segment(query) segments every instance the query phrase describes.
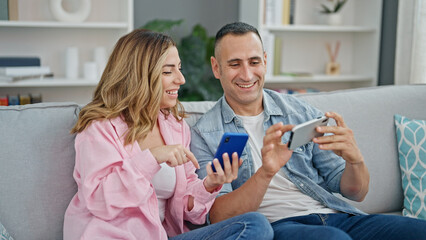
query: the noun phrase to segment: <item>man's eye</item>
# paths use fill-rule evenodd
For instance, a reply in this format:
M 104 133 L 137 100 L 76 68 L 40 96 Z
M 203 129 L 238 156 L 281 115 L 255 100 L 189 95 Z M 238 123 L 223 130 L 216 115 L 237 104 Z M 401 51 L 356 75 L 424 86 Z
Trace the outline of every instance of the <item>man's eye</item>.
M 260 64 L 260 62 L 256 61 L 250 63 L 254 65 Z
M 230 64 L 231 67 L 235 67 L 240 65 L 237 63 L 233 63 L 235 64 Z

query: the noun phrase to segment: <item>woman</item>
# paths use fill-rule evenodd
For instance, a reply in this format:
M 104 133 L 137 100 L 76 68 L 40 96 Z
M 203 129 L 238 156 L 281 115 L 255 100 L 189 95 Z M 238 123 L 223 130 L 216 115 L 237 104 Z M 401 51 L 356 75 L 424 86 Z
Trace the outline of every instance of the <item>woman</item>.
M 194 169 L 199 166 L 193 154 L 188 150 L 190 139 L 190 129 L 183 119 L 183 108 L 177 99 L 179 87 L 186 82 L 180 71 L 180 61 L 177 49 L 172 39 L 162 34 L 143 30 L 135 30 L 119 39 L 114 49 L 95 92 L 93 100 L 81 110 L 78 121 L 71 132 L 77 134 L 75 142 L 76 158 L 74 177 L 78 186 L 78 191 L 72 200 L 65 214 L 64 229 L 64 239 L 168 239 L 241 239 L 248 238 L 263 239 L 272 238 L 272 230 L 266 219 L 258 213 L 250 213 L 188 232 L 185 221 L 189 221 L 195 224 L 204 224 L 208 212 L 223 183 L 228 183 L 237 177 L 239 156 L 232 155 L 233 164 L 224 171 L 215 159 L 214 163 L 217 173 L 213 173 L 211 165 L 207 166 L 208 176 L 202 180 L 198 179 Z

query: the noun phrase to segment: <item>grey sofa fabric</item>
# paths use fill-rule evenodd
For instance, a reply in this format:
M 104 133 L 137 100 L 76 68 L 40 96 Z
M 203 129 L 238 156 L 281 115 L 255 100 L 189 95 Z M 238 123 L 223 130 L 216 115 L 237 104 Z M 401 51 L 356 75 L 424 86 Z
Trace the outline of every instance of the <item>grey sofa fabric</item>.
M 72 175 L 75 155 L 74 148 L 74 135 L 68 134 L 77 118 L 80 107 L 73 103 L 43 103 L 37 104 L 20 106 L 0 107 L 0 219 L 7 230 L 14 239 L 62 239 L 63 222 L 65 210 L 76 191 L 77 187 Z
M 74 166 L 74 135 L 68 134 L 77 119 L 81 106 L 73 103 L 43 103 L 21 106 L 0 107 L 0 218 L 2 223 L 14 239 L 62 239 L 63 217 L 69 202 L 77 190 L 72 174 Z M 393 86 L 358 89 L 305 95 L 299 95 L 300 98 L 324 111 L 336 111 L 343 115 L 347 123 L 354 131 L 356 139 L 363 153 L 371 175 L 370 191 L 364 203 L 355 203 L 356 206 L 369 213 L 382 213 L 401 212 L 403 197 L 400 178 L 393 114 L 398 114 L 417 119 L 426 119 L 426 84 L 415 86 Z M 214 102 L 182 102 L 190 117 L 185 120 L 191 125 L 205 112 L 213 106 Z

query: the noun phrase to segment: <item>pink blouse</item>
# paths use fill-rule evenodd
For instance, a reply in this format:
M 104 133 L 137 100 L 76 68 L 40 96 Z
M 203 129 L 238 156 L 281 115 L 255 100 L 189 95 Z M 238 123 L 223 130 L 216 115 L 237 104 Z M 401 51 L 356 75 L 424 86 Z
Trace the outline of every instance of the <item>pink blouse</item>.
M 142 151 L 137 142 L 124 146 L 124 140 L 123 135 L 128 128 L 126 123 L 119 117 L 111 120 L 95 121 L 85 130 L 77 135 L 75 141 L 76 156 L 75 167 L 73 176 L 78 186 L 78 191 L 71 201 L 65 213 L 64 226 L 64 239 L 165 239 L 185 232 L 189 230 L 184 224 L 184 220 L 197 224 L 203 224 L 208 213 L 218 192 L 210 193 L 206 191 L 202 180 L 198 179 L 195 168 L 191 162 L 175 167 L 176 177 L 176 186 L 174 195 L 167 201 L 165 219 L 162 224 L 159 216 L 158 201 L 151 180 L 160 169 L 159 164 L 148 149 Z M 159 117 L 159 128 L 166 145 L 181 144 L 189 149 L 190 137 L 190 131 L 188 126 L 184 121 L 178 122 L 171 114 L 167 118 L 160 112 Z M 188 196 L 194 196 L 194 208 L 188 211 Z

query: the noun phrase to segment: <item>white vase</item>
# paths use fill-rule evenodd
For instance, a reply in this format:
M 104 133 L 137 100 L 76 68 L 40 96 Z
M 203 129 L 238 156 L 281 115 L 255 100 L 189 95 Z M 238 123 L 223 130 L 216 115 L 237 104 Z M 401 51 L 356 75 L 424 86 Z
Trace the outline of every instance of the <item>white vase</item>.
M 78 4 L 78 9 L 77 10 L 73 12 L 69 12 L 64 9 L 62 4 L 63 0 L 50 0 L 49 3 L 50 9 L 53 16 L 56 20 L 66 22 L 82 22 L 86 20 L 90 14 L 91 10 L 91 0 L 80 0 L 71 2 L 71 3 L 76 4 Z
M 103 47 L 96 47 L 94 50 L 94 61 L 96 62 L 97 66 L 97 74 L 99 79 L 101 77 L 106 65 L 107 61 L 107 56 L 106 49 Z
M 342 25 L 342 15 L 339 13 L 329 13 L 331 14 L 326 14 L 326 23 L 329 25 L 334 26 L 338 26 Z
M 77 79 L 79 75 L 79 52 L 77 47 L 68 47 L 65 52 L 65 75 L 67 79 Z

